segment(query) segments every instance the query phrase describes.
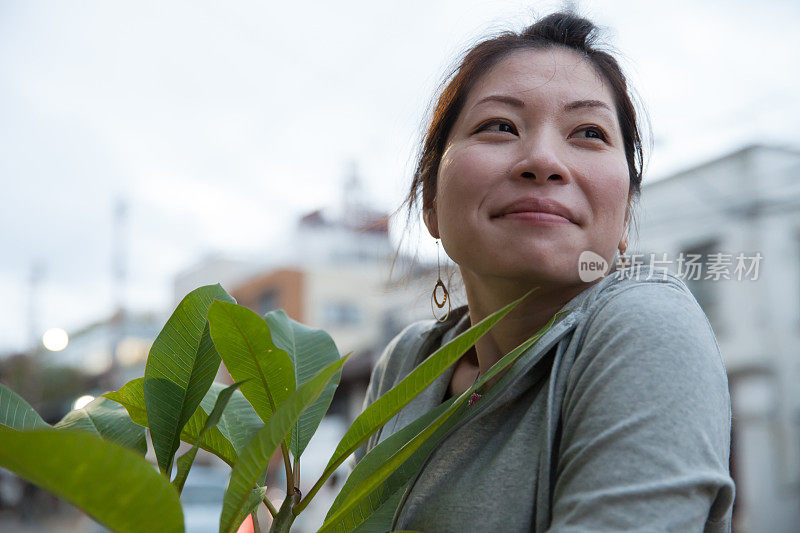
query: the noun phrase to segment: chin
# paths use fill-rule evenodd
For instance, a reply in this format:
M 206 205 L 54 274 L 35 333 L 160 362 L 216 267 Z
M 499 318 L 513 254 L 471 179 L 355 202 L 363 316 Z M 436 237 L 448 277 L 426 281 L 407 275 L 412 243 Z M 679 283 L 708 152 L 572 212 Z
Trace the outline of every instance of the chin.
M 573 284 L 580 281 L 577 269 L 570 262 L 565 260 L 553 261 L 552 258 L 548 260 L 538 257 L 527 258 L 523 260 L 518 256 L 512 261 L 495 261 L 484 264 L 475 272 L 480 276 L 503 278 L 517 280 L 527 285 L 545 284 Z
M 557 285 L 574 285 L 581 282 L 579 275 L 571 269 L 538 269 L 535 271 L 527 271 L 520 274 L 519 278 L 525 280 L 526 284 L 534 285 L 538 284 Z

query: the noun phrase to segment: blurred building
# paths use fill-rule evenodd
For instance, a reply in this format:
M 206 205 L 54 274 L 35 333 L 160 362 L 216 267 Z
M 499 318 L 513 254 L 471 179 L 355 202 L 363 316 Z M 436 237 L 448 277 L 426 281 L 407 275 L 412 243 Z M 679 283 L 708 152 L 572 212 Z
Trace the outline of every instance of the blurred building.
M 800 520 L 800 389 L 797 385 L 800 381 L 800 150 L 771 146 L 751 145 L 643 187 L 638 260 L 664 267 L 683 278 L 707 314 L 714 329 L 728 373 L 733 409 L 733 426 L 731 467 L 737 490 L 734 512 L 734 530 L 753 532 L 795 531 Z
M 130 380 L 143 376 L 147 356 L 153 341 L 159 332 L 165 320 L 164 316 L 153 314 L 131 314 L 124 311 L 120 311 L 106 319 L 88 325 L 70 334 L 69 344 L 64 350 L 57 352 L 43 352 L 41 356 L 44 364 L 50 367 L 68 367 L 77 369 L 89 376 L 101 377 L 106 381 L 105 385 L 109 390 L 117 388 Z
M 241 304 L 262 315 L 274 309 L 282 309 L 293 319 L 312 327 L 321 328 L 331 335 L 341 355 L 354 352 L 345 367 L 328 413 L 303 456 L 302 491 L 309 490 L 313 481 L 321 474 L 344 431 L 359 413 L 374 362 L 392 338 L 410 322 L 431 317 L 430 292 L 435 282 L 436 265 L 414 264 L 405 256 L 398 256 L 391 281 L 390 271 L 395 254 L 389 235 L 387 214 L 369 209 L 356 190 L 358 183 L 348 182 L 344 204 L 337 215 L 316 209 L 301 217 L 293 231 L 279 244 L 255 257 L 233 258 L 220 255 L 209 256 L 177 275 L 174 281 L 174 306 L 194 288 L 219 282 Z M 310 514 L 296 524 L 298 531 L 317 531 L 336 492 L 328 487 L 315 498 Z M 284 487 L 285 476 L 280 452 L 275 452 L 268 470 L 268 486 Z M 232 382 L 223 365 L 216 379 L 221 382 Z M 350 467 L 343 464 L 339 486 Z
M 282 309 L 292 318 L 307 325 L 323 329 L 331 335 L 342 355 L 353 351 L 354 355 L 345 367 L 340 385 L 331 408 L 331 414 L 339 414 L 351 421 L 359 412 L 374 361 L 395 334 L 412 321 L 430 317 L 430 292 L 435 281 L 435 266 L 419 264 L 413 267 L 407 256 L 399 256 L 394 267 L 393 282 L 388 279 L 395 251 L 389 237 L 387 214 L 370 209 L 360 193 L 356 177 L 346 183 L 345 200 L 337 215 L 316 209 L 301 217 L 292 233 L 272 249 L 263 252 L 256 258 L 232 258 L 218 255 L 206 257 L 177 276 L 174 281 L 174 304 L 194 288 L 219 282 L 238 302 L 262 315 L 271 310 Z M 221 382 L 229 376 L 217 376 Z

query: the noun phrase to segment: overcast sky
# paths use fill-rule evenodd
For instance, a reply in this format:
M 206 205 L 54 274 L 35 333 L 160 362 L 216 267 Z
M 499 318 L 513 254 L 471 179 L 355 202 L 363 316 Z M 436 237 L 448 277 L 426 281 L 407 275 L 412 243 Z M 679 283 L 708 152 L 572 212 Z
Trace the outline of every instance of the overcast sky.
M 29 338 L 27 278 L 33 261 L 45 264 L 38 302 L 38 329 L 57 326 L 72 330 L 107 315 L 113 307 L 111 274 L 112 216 L 115 199 L 123 196 L 129 203 L 127 238 L 128 271 L 127 304 L 131 309 L 164 311 L 170 304 L 172 276 L 207 252 L 250 253 L 266 248 L 293 225 L 298 213 L 331 205 L 338 198 L 348 161 L 355 160 L 376 207 L 392 210 L 399 205 L 410 177 L 413 149 L 432 92 L 458 53 L 477 39 L 500 29 L 518 29 L 561 6 L 562 2 L 438 0 L 305 2 L 106 1 L 50 2 L 4 0 L 0 5 L 0 177 L 3 193 L 0 214 L 0 353 L 26 348 Z M 621 61 L 649 114 L 656 144 L 644 179 L 653 180 L 754 141 L 796 146 L 800 113 L 800 3 L 792 0 L 655 2 L 598 0 L 571 3 L 605 29 L 604 39 L 622 53 Z M 435 250 L 432 239 L 422 239 L 423 250 Z

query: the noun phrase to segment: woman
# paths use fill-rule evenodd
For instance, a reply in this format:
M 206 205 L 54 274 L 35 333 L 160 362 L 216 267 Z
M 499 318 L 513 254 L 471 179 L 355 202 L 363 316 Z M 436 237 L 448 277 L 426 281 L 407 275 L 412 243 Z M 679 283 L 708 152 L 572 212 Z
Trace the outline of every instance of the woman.
M 469 414 L 435 446 L 397 504 L 392 528 L 428 531 L 729 531 L 734 488 L 729 472 L 731 410 L 726 374 L 713 331 L 699 305 L 679 278 L 626 268 L 604 278 L 582 281 L 579 256 L 589 250 L 611 264 L 616 251 L 624 255 L 633 202 L 640 192 L 642 153 L 636 118 L 624 77 L 613 57 L 593 46 L 594 24 L 575 15 L 556 13 L 541 20 L 519 34 L 508 33 L 478 44 L 466 55 L 437 101 L 408 199 L 410 208 L 421 199 L 425 227 L 458 265 L 469 304 L 453 311 L 446 321 L 429 320 L 410 325 L 390 343 L 373 371 L 365 406 L 388 390 L 438 347 L 534 287 L 535 291 L 356 453 L 356 461 L 379 442 L 455 394 L 460 394 L 502 357 L 546 324 L 557 312 L 570 310 L 508 370 L 474 397 Z

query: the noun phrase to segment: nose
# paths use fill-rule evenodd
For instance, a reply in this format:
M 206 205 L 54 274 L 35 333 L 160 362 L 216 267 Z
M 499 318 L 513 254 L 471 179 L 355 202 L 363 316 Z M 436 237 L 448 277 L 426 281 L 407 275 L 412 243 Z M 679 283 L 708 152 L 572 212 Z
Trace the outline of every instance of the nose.
M 567 182 L 570 178 L 569 170 L 565 164 L 559 150 L 557 134 L 540 132 L 540 134 L 532 136 L 524 142 L 519 143 L 520 149 L 517 162 L 513 166 L 511 174 L 514 179 L 518 177 L 543 183 L 551 181 L 558 182 Z

